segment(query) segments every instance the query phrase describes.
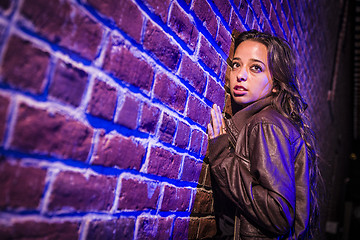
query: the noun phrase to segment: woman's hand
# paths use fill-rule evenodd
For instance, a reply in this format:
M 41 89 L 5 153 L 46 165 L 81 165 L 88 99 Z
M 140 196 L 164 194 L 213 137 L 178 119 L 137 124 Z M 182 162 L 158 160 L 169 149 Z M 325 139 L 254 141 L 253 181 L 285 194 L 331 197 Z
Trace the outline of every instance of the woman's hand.
M 220 107 L 215 104 L 214 104 L 212 109 L 211 110 L 211 121 L 208 125 L 208 133 L 209 139 L 211 139 L 215 138 L 220 135 L 226 133 L 225 128 L 225 124 L 224 119 L 221 112 Z

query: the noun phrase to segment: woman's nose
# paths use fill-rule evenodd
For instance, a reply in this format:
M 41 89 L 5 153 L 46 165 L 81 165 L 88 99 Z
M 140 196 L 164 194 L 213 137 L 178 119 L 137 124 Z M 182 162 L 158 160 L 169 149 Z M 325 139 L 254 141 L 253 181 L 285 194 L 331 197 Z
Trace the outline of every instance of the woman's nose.
M 240 68 L 237 77 L 238 82 L 239 81 L 246 81 L 247 79 L 247 74 L 248 76 L 246 69 L 244 68 Z

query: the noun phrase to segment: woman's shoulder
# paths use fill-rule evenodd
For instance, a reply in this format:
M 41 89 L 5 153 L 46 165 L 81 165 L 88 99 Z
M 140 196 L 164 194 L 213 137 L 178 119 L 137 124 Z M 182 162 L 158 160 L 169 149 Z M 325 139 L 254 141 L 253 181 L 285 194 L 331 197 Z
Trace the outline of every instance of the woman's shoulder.
M 286 135 L 290 136 L 294 136 L 296 137 L 300 135 L 299 132 L 293 123 L 286 117 L 280 113 L 274 108 L 270 106 L 268 106 L 252 116 L 249 120 L 248 125 L 249 128 L 253 128 L 260 125 L 263 127 L 275 127 L 283 130 Z

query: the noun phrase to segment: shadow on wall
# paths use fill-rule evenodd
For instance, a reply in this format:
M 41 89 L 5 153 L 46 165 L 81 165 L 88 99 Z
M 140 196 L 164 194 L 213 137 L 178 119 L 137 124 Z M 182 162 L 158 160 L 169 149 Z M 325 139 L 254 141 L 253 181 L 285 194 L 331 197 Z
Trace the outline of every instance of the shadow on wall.
M 96 239 L 210 239 L 216 232 L 208 167 L 203 161 L 207 146 L 206 127 L 210 118 L 210 108 L 215 103 L 224 108 L 224 79 L 227 66 L 226 61 L 230 46 L 232 29 L 247 30 L 252 28 L 273 33 L 287 39 L 296 49 L 299 58 L 306 58 L 309 66 L 313 65 L 306 46 L 310 44 L 301 39 L 315 28 L 308 22 L 315 17 L 305 4 L 294 1 L 255 1 L 189 0 L 124 0 L 120 1 L 108 0 L 99 1 L 91 0 L 2 0 L 0 4 L 0 185 L 0 238 Z

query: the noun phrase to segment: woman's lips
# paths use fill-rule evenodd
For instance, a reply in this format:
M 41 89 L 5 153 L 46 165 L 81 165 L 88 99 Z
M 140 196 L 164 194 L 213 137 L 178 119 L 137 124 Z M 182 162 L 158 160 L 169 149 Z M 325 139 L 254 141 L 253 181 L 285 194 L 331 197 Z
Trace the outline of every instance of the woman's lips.
M 232 89 L 234 90 L 234 94 L 237 95 L 243 95 L 248 91 L 245 87 L 241 86 L 236 86 Z

